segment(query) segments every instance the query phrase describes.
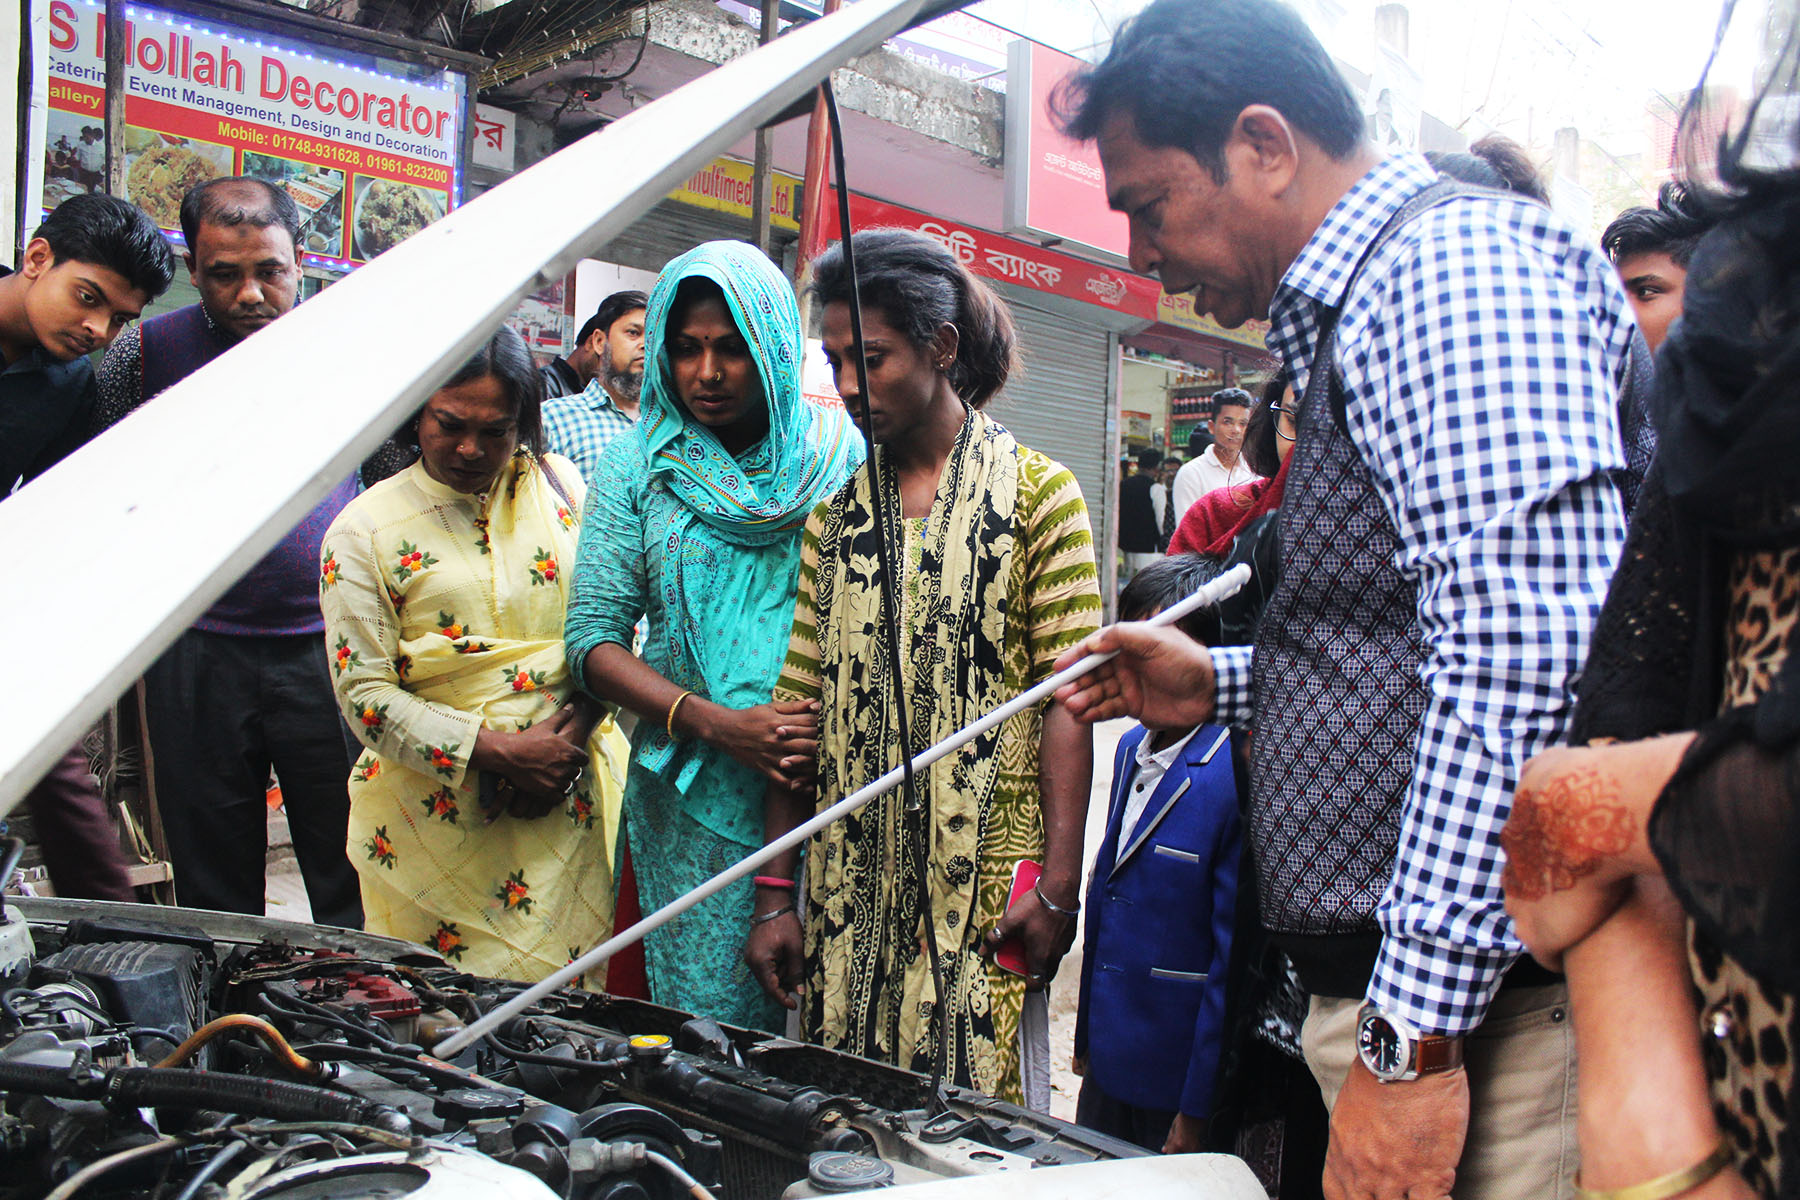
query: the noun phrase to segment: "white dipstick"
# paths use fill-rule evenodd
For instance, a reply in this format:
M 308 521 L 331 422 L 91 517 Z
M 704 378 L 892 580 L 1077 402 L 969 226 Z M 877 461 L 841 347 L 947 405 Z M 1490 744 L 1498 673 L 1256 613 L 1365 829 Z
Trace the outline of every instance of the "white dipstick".
M 646 935 L 830 825 L 901 784 L 905 772 L 898 765 L 874 781 L 616 935 L 441 1042 L 434 1049 L 435 1056 L 446 1060 L 579 976 L 605 964 L 620 951 L 640 941 Z M 1115 657 L 1116 651 L 1089 655 L 917 755 L 910 764 L 915 775 L 1025 709 L 1050 697 L 1057 690 Z M 1145 623 L 1166 627 L 1202 607 L 1214 605 L 1240 590 L 1250 580 L 1251 567 L 1240 563 Z

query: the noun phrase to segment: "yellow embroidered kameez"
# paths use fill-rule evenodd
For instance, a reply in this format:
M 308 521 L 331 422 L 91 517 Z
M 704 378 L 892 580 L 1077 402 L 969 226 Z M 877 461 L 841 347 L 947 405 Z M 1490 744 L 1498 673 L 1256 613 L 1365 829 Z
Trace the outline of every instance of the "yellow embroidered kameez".
M 538 462 L 520 452 L 503 468 L 489 493 L 469 496 L 436 481 L 418 464 L 365 492 L 344 509 L 326 536 L 322 553 L 321 600 L 336 691 L 347 721 L 367 748 L 352 770 L 348 853 L 359 874 L 368 930 L 423 942 L 470 971 L 523 980 L 541 979 L 613 931 L 612 852 L 628 746 L 610 717 L 603 719 L 589 741 L 589 765 L 567 803 L 534 821 L 503 815 L 488 824 L 480 807 L 481 773 L 468 767 L 478 729 L 516 731 L 548 717 L 575 691 L 562 653 L 563 624 L 584 488 L 578 471 L 563 458 L 548 458 L 567 497 L 555 490 Z

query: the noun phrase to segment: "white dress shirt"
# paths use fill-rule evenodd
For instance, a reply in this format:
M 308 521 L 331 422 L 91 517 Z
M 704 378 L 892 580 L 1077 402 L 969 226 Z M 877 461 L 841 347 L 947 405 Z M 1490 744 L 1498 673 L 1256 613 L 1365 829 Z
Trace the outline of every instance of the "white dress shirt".
M 1134 777 L 1126 796 L 1119 837 L 1115 850 L 1115 859 L 1131 843 L 1132 834 L 1151 798 L 1174 763 L 1198 730 L 1198 725 L 1186 735 L 1162 750 L 1151 752 L 1151 744 L 1157 731 L 1149 731 L 1135 749 Z
M 1176 521 L 1178 525 L 1190 506 L 1206 494 L 1220 487 L 1249 483 L 1258 477 L 1245 463 L 1240 453 L 1235 465 L 1227 469 L 1218 459 L 1215 446 L 1208 446 L 1201 456 L 1186 463 L 1178 470 L 1173 487 L 1176 510 Z

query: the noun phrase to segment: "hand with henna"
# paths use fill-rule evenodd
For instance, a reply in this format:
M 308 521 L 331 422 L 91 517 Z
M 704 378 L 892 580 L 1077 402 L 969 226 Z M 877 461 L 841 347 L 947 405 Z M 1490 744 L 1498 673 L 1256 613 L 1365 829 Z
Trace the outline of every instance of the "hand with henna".
M 1560 969 L 1563 952 L 1593 931 L 1627 900 L 1633 875 L 1662 873 L 1649 849 L 1645 832 L 1650 813 L 1693 738 L 1684 733 L 1640 741 L 1548 750 L 1527 762 L 1501 841 L 1507 857 L 1503 878 L 1507 907 L 1522 941 L 1536 958 L 1552 969 Z

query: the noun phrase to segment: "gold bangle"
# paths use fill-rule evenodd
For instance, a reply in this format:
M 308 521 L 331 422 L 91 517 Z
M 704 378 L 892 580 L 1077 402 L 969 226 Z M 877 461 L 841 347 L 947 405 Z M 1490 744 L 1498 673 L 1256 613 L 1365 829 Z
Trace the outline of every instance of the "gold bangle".
M 690 696 L 695 693 L 691 690 L 684 690 L 672 703 L 668 711 L 666 725 L 668 737 L 670 741 L 676 740 L 673 725 L 677 712 L 683 702 Z
M 1583 1188 L 1578 1181 L 1574 1190 L 1578 1200 L 1668 1200 L 1711 1180 L 1731 1163 L 1733 1154 L 1730 1142 L 1722 1138 L 1717 1147 L 1701 1161 L 1691 1166 L 1649 1181 L 1621 1188 L 1602 1190 Z

